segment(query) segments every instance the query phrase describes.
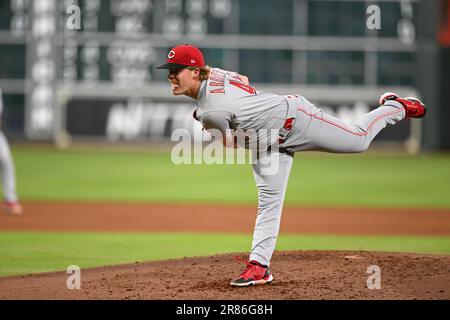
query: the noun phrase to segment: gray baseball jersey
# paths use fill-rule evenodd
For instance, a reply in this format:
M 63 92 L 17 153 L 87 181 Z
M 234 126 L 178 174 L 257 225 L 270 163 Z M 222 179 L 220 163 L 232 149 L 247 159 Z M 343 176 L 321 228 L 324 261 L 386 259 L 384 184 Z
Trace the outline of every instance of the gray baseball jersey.
M 383 105 L 361 117 L 357 123 L 349 125 L 334 117 L 325 113 L 300 95 L 282 96 L 257 90 L 242 83 L 237 73 L 213 68 L 210 79 L 202 82 L 198 98 L 197 119 L 202 123 L 205 129 L 217 129 L 224 133 L 228 129 L 256 130 L 263 129 L 273 129 L 280 130 L 285 122 L 287 115 L 295 117 L 292 128 L 277 150 L 262 154 L 252 166 L 254 176 L 258 189 L 258 211 L 254 231 L 250 259 L 269 266 L 275 246 L 279 230 L 284 199 L 294 155 L 298 151 L 314 150 L 338 153 L 364 152 L 376 135 L 389 124 L 393 125 L 405 117 L 405 110 L 399 102 L 389 100 Z M 278 163 L 277 170 L 268 174 L 262 170 L 270 160 Z
M 263 143 L 270 144 L 275 142 L 277 136 L 270 136 L 270 129 L 277 130 L 282 126 L 286 118 L 287 104 L 285 97 L 262 91 L 243 84 L 238 73 L 212 68 L 210 77 L 207 81 L 203 81 L 197 98 L 197 117 L 205 129 L 218 129 L 224 136 L 227 129 L 238 130 L 236 135 L 245 133 L 249 140 L 247 146 L 256 146 L 263 139 L 269 139 Z M 266 129 L 267 135 L 261 135 L 261 129 Z

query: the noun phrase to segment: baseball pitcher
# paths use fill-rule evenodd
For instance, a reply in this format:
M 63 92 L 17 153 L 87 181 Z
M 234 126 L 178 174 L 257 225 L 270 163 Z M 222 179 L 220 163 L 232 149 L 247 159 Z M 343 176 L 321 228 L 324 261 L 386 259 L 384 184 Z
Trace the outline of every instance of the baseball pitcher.
M 300 95 L 282 96 L 256 89 L 250 85 L 247 77 L 237 73 L 206 66 L 202 52 L 192 45 L 179 45 L 170 50 L 166 63 L 157 69 L 168 69 L 168 77 L 173 95 L 187 95 L 198 102 L 193 117 L 226 146 L 237 147 L 231 132 L 236 130 L 251 131 L 248 137 L 250 141 L 268 140 L 268 146 L 258 156 L 252 166 L 254 178 L 258 189 L 258 209 L 249 260 L 243 273 L 231 282 L 231 286 L 246 286 L 271 283 L 274 278 L 269 267 L 279 231 L 283 203 L 294 155 L 296 151 L 316 150 L 337 153 L 349 153 L 364 152 L 378 133 L 389 124 L 393 125 L 406 118 L 422 118 L 425 114 L 426 108 L 422 102 L 412 97 L 402 98 L 394 93 L 386 93 L 381 96 L 378 108 L 366 114 L 354 125 L 349 125 L 334 117 L 325 113 Z M 277 170 L 273 172 L 265 172 L 264 168 L 269 161 L 278 161 Z M 266 132 L 272 132 L 275 130 L 278 134 L 266 136 Z M 245 143 L 248 149 L 250 144 Z M 263 135 L 257 134 L 264 131 Z

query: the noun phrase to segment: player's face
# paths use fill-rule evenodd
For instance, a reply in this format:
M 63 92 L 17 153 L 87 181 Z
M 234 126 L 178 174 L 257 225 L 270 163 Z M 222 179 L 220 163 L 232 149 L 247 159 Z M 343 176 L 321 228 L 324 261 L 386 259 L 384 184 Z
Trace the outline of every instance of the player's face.
M 195 75 L 195 70 L 191 70 L 187 68 L 182 69 L 169 69 L 168 79 L 171 84 L 171 88 L 173 95 L 186 95 L 195 98 L 196 94 L 195 93 L 197 86 L 198 79 L 197 81 Z

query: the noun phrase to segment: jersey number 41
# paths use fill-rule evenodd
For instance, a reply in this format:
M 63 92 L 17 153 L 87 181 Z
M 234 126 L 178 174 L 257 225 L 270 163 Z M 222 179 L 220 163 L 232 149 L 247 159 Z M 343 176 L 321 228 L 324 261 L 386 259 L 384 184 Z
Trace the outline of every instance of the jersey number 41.
M 229 81 L 230 84 L 235 86 L 253 95 L 257 93 L 256 92 L 255 88 L 252 87 L 248 85 L 246 85 L 240 82 L 234 81 Z

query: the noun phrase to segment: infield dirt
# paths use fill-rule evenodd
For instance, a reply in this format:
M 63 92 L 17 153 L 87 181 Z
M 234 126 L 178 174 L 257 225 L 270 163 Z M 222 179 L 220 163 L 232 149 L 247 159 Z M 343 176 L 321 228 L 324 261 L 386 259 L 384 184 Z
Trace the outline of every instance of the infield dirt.
M 213 300 L 248 299 L 450 299 L 450 256 L 396 253 L 328 251 L 297 251 L 293 252 L 275 252 L 271 265 L 275 280 L 269 285 L 246 288 L 231 288 L 228 283 L 241 272 L 245 265 L 235 260 L 235 256 L 245 259 L 244 253 L 189 258 L 86 269 L 82 270 L 82 286 L 80 290 L 68 290 L 66 286 L 67 276 L 66 271 L 0 278 L 0 299 L 209 299 Z M 232 206 L 123 204 L 25 203 L 25 216 L 19 217 L 0 216 L 0 230 L 85 231 L 139 231 L 252 232 L 255 216 L 255 208 Z M 281 232 L 288 233 L 424 235 L 450 235 L 450 210 L 388 209 L 371 209 L 291 208 L 287 207 L 284 213 Z M 367 267 L 376 264 L 381 270 L 381 289 L 367 289 Z

